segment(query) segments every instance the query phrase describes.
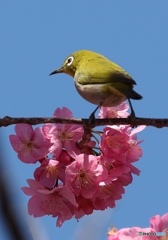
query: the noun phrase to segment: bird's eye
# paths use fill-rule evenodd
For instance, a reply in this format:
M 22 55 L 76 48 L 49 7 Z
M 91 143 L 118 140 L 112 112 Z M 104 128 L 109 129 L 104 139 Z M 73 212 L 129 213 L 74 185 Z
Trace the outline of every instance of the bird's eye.
M 66 61 L 66 65 L 69 66 L 71 65 L 74 59 L 73 55 L 72 57 L 71 55 Z

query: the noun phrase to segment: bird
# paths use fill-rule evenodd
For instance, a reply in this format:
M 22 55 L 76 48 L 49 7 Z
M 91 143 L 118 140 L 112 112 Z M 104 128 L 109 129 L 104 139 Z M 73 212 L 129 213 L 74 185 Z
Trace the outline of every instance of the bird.
M 86 50 L 80 50 L 73 53 L 66 58 L 61 67 L 53 71 L 49 75 L 60 73 L 64 73 L 69 75 L 74 78 L 74 83 L 77 91 L 84 99 L 93 104 L 97 105 L 96 109 L 92 113 L 89 118 L 94 118 L 94 115 L 98 108 L 103 106 L 106 107 L 112 107 L 120 105 L 123 101 L 128 100 L 130 106 L 131 112 L 130 116 L 135 117 L 135 113 L 130 100 L 131 99 L 139 100 L 143 98 L 140 94 L 133 90 L 133 88 L 136 83 L 134 79 L 121 67 L 104 56 L 98 53 L 92 51 Z

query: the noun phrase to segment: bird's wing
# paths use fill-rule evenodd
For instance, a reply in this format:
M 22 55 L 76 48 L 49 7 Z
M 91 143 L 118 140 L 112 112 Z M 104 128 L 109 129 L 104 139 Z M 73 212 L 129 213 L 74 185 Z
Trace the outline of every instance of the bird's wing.
M 115 82 L 125 83 L 129 85 L 136 85 L 136 82 L 131 78 L 127 72 L 121 71 L 123 72 L 115 71 L 107 71 L 109 72 L 101 71 L 97 70 L 97 71 L 93 69 L 91 72 L 87 71 L 81 71 L 76 73 L 75 76 L 75 80 L 79 81 L 77 82 L 83 85 L 90 84 L 112 83 Z
M 122 82 L 128 84 L 135 85 L 136 83 L 129 74 L 118 65 L 108 60 L 101 57 L 99 57 L 96 62 L 96 65 L 94 59 L 91 60 L 83 63 L 84 65 L 81 64 L 81 67 L 76 71 L 75 78 L 80 84 L 92 84 L 92 83 L 96 84 L 107 83 L 118 82 Z

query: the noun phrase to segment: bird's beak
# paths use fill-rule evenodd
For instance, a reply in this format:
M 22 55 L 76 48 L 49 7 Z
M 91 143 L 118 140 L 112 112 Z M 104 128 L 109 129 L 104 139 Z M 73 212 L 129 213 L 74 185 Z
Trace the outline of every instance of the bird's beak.
M 55 70 L 49 74 L 49 76 L 55 74 L 64 72 L 64 67 L 63 66 L 61 67 L 60 68 Z

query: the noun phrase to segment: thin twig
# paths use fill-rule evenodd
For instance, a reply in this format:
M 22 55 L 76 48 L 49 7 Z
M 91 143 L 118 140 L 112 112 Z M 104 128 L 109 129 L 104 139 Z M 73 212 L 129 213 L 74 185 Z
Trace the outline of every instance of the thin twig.
M 137 117 L 119 118 L 117 118 L 95 119 L 91 124 L 89 120 L 90 119 L 77 119 L 73 118 L 67 119 L 60 118 L 46 117 L 34 117 L 30 118 L 18 117 L 11 117 L 7 116 L 3 118 L 0 118 L 0 127 L 6 127 L 10 125 L 21 123 L 26 123 L 32 125 L 42 124 L 47 123 L 52 123 L 71 124 L 77 124 L 85 126 L 83 127 L 92 128 L 97 126 L 112 125 L 127 125 L 136 126 L 143 125 L 157 127 L 157 128 L 168 127 L 168 118 L 141 118 Z

